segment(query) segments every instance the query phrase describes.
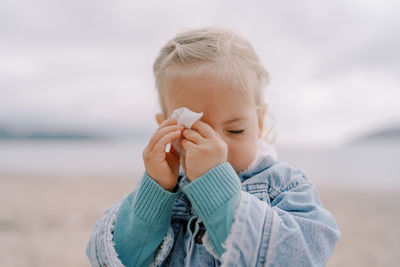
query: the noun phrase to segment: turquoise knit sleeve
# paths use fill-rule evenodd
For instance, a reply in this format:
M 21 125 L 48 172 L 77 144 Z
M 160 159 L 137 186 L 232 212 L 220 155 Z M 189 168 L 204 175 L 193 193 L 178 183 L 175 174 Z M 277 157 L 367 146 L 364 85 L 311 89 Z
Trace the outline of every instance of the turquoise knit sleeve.
M 165 190 L 160 186 L 145 172 L 142 179 L 141 183 L 136 191 L 132 192 L 123 202 L 117 214 L 114 230 L 113 240 L 115 244 L 115 249 L 122 263 L 126 266 L 148 266 L 151 262 L 158 247 L 166 233 L 171 222 L 171 214 L 172 206 L 177 196 L 177 193 L 172 193 Z
M 214 167 L 182 189 L 191 202 L 193 207 L 202 220 L 207 230 L 211 242 L 217 254 L 221 256 L 225 250 L 222 245 L 229 235 L 234 219 L 234 213 L 239 203 L 240 199 L 241 184 L 238 176 L 233 168 L 227 161 Z

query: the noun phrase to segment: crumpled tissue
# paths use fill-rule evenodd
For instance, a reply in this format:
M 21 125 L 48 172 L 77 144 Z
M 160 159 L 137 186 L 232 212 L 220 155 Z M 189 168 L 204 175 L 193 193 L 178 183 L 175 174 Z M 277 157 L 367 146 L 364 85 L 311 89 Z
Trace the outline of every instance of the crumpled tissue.
M 183 107 L 176 109 L 172 112 L 171 117 L 177 119 L 178 123 L 178 125 L 182 125 L 186 127 L 187 128 L 191 128 L 192 125 L 203 116 L 203 112 L 199 113 L 193 111 L 188 108 L 184 107 Z M 184 155 L 185 157 L 185 153 L 184 150 L 179 143 L 182 137 L 181 135 L 179 138 L 172 141 L 171 143 L 173 147 L 180 155 Z

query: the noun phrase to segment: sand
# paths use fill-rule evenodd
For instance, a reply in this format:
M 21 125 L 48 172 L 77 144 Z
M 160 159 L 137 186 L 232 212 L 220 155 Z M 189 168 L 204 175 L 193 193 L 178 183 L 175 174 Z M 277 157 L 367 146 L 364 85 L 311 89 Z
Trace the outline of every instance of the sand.
M 127 177 L 81 177 L 77 176 L 65 177 L 55 177 L 48 174 L 44 175 L 0 174 L 0 266 L 90 266 L 85 254 L 86 245 L 96 220 L 102 216 L 104 209 L 132 190 L 136 186 L 136 181 Z M 323 205 L 331 211 L 338 223 L 343 236 L 326 266 L 400 266 L 400 189 L 383 190 L 347 189 L 324 185 L 317 185 Z

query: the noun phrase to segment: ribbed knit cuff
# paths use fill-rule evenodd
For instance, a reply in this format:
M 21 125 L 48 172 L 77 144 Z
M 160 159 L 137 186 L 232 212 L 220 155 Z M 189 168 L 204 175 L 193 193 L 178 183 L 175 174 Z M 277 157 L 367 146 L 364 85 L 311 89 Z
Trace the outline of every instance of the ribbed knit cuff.
M 177 195 L 178 190 L 175 191 L 175 193 L 170 192 L 164 189 L 156 182 L 145 172 L 142 179 L 141 183 L 139 186 L 137 193 L 132 201 L 132 205 L 133 211 L 137 216 L 148 222 L 152 224 L 161 222 L 170 219 L 172 206 L 178 194 Z
M 182 190 L 188 197 L 193 206 L 193 207 L 200 216 L 206 218 L 237 194 L 240 194 L 241 187 L 240 180 L 234 169 L 227 161 L 214 167 L 198 178 L 189 184 L 185 186 Z

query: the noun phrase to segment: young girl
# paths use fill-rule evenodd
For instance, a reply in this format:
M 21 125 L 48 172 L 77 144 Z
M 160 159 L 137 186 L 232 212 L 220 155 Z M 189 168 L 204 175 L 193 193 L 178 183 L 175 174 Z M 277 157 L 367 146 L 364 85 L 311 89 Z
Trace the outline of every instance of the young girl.
M 272 154 L 265 149 L 264 135 L 268 128 L 264 121 L 267 110 L 262 91 L 268 79 L 268 75 L 249 42 L 242 37 L 228 30 L 216 28 L 199 28 L 180 33 L 163 47 L 154 64 L 154 72 L 162 113 L 155 115 L 159 125 L 143 152 L 145 170 L 139 187 L 130 194 L 107 209 L 103 218 L 97 221 L 86 251 L 93 266 L 283 266 L 324 266 L 340 237 L 340 233 L 333 217 L 321 204 L 316 190 L 304 174 L 293 166 L 276 160 Z M 189 128 L 178 125 L 177 120 L 171 117 L 172 111 L 185 106 L 193 112 L 203 112 L 202 117 Z M 172 145 L 168 152 L 167 145 L 177 140 L 183 152 L 179 153 Z

